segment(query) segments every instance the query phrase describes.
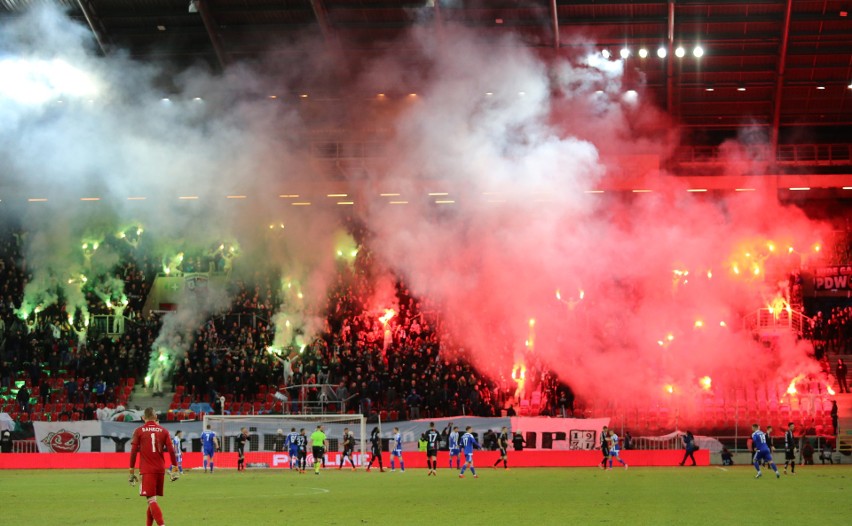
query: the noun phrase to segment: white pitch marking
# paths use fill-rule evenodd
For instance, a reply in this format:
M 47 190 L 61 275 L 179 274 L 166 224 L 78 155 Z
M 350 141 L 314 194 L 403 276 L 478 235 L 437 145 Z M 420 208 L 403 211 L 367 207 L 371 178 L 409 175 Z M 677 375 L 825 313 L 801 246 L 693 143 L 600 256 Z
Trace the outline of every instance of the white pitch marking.
M 721 467 L 716 466 L 718 467 L 716 468 L 722 471 L 727 472 L 728 470 L 728 469 Z

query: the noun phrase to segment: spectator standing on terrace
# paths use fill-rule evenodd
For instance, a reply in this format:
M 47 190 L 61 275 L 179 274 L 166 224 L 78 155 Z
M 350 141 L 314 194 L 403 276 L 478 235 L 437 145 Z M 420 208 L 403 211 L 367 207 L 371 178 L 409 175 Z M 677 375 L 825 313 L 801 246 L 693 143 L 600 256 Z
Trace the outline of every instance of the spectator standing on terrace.
M 29 402 L 30 396 L 30 392 L 25 383 L 18 391 L 16 396 L 16 400 L 18 404 L 20 412 L 30 413 L 30 407 Z
M 833 435 L 837 435 L 838 421 L 838 408 L 836 400 L 832 400 L 832 406 L 830 414 L 831 415 L 833 430 Z
M 849 393 L 849 389 L 847 385 L 847 367 L 842 359 L 838 359 L 838 361 L 835 372 L 837 378 L 838 384 L 838 389 L 840 393 Z
M 411 392 L 407 398 L 406 401 L 409 407 L 410 412 L 409 419 L 420 419 L 420 404 L 422 403 L 422 399 L 416 391 L 416 389 L 412 389 Z

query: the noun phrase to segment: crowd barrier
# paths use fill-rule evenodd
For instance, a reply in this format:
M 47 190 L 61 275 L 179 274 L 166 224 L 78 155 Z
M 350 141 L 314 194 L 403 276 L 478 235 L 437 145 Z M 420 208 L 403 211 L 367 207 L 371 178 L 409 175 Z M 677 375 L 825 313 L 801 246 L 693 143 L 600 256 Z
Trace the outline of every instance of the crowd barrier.
M 16 453 L 12 454 L 0 454 L 0 469 L 95 469 L 128 468 L 129 453 Z M 602 457 L 600 451 L 538 451 L 510 451 L 508 457 L 510 467 L 593 467 L 598 465 Z M 683 450 L 630 450 L 621 452 L 622 458 L 632 467 L 663 466 L 676 466 L 683 459 Z M 252 466 L 262 466 L 272 468 L 285 468 L 289 466 L 289 456 L 285 453 L 255 452 L 247 455 L 247 463 Z M 426 468 L 426 455 L 422 452 L 403 452 L 406 468 Z M 482 451 L 475 453 L 474 464 L 480 467 L 488 467 L 498 459 L 498 451 Z M 183 457 L 184 470 L 202 467 L 202 453 L 185 453 Z M 215 460 L 218 466 L 236 466 L 237 453 L 218 453 Z M 694 453 L 698 465 L 707 467 L 710 463 L 710 455 L 708 450 L 699 450 Z M 329 467 L 339 465 L 339 453 L 333 452 L 327 455 L 326 462 Z M 438 459 L 439 469 L 448 465 L 449 457 L 447 452 L 439 452 Z M 363 465 L 370 459 L 368 454 L 363 457 L 355 455 L 356 465 Z M 389 465 L 390 456 L 384 452 L 383 459 L 386 469 Z M 616 461 L 613 467 L 622 468 Z

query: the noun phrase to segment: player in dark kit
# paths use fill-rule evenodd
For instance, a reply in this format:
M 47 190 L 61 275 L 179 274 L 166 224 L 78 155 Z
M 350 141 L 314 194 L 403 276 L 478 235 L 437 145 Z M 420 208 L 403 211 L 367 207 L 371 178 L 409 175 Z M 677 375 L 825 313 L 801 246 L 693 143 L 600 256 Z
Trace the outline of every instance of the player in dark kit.
M 796 444 L 794 434 L 794 423 L 790 422 L 784 436 L 785 459 L 784 474 L 787 474 L 787 470 L 788 464 L 791 468 L 791 473 L 795 475 L 795 456 Z
M 301 428 L 299 433 L 296 437 L 295 441 L 297 450 L 297 467 L 300 474 L 304 474 L 306 466 L 307 448 L 308 439 L 305 433 L 305 429 Z
M 429 430 L 425 434 L 426 444 L 427 465 L 429 469 L 428 476 L 437 475 L 437 457 L 439 445 L 440 434 L 435 427 L 435 423 L 431 422 Z
M 138 479 L 135 473 L 135 467 L 137 455 L 140 459 L 139 471 L 142 478 L 140 486 L 140 496 L 146 497 L 148 503 L 146 525 L 152 526 L 155 521 L 158 526 L 164 526 L 164 521 L 162 511 L 157 502 L 157 496 L 162 496 L 165 471 L 163 452 L 168 452 L 171 464 L 170 477 L 174 480 L 177 462 L 172 441 L 168 431 L 158 424 L 156 412 L 153 408 L 149 407 L 144 410 L 143 416 L 145 423 L 134 431 L 131 443 L 130 462 L 130 482 L 133 486 Z
M 379 428 L 375 427 L 372 431 L 370 436 L 371 448 L 371 457 L 366 469 L 369 473 L 374 460 L 378 460 L 378 464 L 380 468 L 380 472 L 384 472 L 382 461 L 381 444 L 381 440 Z
M 492 467 L 496 469 L 500 462 L 503 462 L 504 469 L 508 469 L 507 460 L 507 452 L 509 444 L 509 439 L 508 430 L 505 426 L 501 429 L 501 433 L 498 435 L 497 440 L 500 456 L 497 460 Z
M 356 469 L 352 455 L 354 449 L 355 441 L 354 434 L 350 432 L 348 428 L 344 428 L 343 435 L 343 453 L 340 460 L 339 470 L 342 469 L 346 459 L 348 458 L 353 471 Z
M 609 443 L 608 438 L 609 434 L 607 426 L 604 426 L 601 433 L 600 438 L 600 447 L 603 457 L 599 465 L 601 469 L 605 469 L 608 460 L 609 454 Z
M 240 434 L 236 440 L 236 444 L 238 455 L 238 471 L 245 471 L 245 445 L 250 441 L 249 434 L 247 428 L 243 427 Z

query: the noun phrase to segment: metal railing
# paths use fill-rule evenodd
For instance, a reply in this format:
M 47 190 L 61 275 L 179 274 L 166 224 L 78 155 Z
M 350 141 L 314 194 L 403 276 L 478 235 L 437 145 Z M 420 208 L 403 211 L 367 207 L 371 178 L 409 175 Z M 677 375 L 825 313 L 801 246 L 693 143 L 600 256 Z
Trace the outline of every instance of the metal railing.
M 14 440 L 12 443 L 12 453 L 38 453 L 38 443 L 34 440 Z
M 744 316 L 743 321 L 744 329 L 754 332 L 764 329 L 769 330 L 788 329 L 798 334 L 802 334 L 806 323 L 811 319 L 800 312 L 787 308 L 776 309 L 762 308 Z
M 778 164 L 807 164 L 831 166 L 843 166 L 852 164 L 852 144 L 792 144 L 788 145 L 779 145 L 774 153 L 769 145 L 747 146 L 745 153 L 750 161 L 757 162 L 774 162 Z M 671 160 L 676 163 L 710 163 L 725 162 L 728 157 L 722 150 L 721 146 L 683 146 L 677 149 Z

